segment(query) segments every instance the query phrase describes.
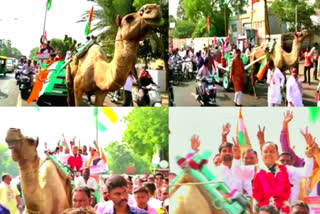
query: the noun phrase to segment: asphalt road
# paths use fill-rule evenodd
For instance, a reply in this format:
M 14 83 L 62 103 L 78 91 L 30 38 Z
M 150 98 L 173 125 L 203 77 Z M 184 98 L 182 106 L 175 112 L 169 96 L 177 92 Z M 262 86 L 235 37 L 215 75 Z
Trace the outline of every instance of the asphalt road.
M 16 84 L 16 79 L 15 81 L 14 73 L 7 73 L 6 76 L 0 75 L 0 106 L 12 106 L 16 107 L 23 106 L 37 106 L 36 102 L 31 103 L 27 105 L 27 102 L 21 98 L 19 89 L 17 85 Z M 103 105 L 106 106 L 114 107 L 118 106 L 122 106 L 121 103 L 115 103 L 111 102 L 111 101 L 107 95 L 106 97 Z M 162 98 L 162 102 L 163 106 L 168 106 L 168 98 L 167 94 L 163 93 L 162 95 L 161 93 Z M 88 100 L 87 96 L 84 96 L 82 106 L 94 106 L 88 102 Z M 92 103 L 94 103 L 95 98 L 94 94 L 91 98 Z
M 195 98 L 195 90 L 196 84 L 195 80 L 182 82 L 179 86 L 173 86 L 174 93 L 175 105 L 178 106 L 200 106 L 200 104 Z M 250 107 L 259 106 L 267 106 L 267 88 L 264 83 L 259 83 L 256 87 L 258 97 L 256 98 L 252 95 L 247 92 L 244 93 L 243 100 L 243 106 L 252 106 Z M 221 85 L 217 84 L 217 102 L 218 106 L 234 106 L 233 97 L 234 99 L 234 92 L 232 87 L 230 91 L 225 91 Z M 316 88 L 318 83 L 312 79 L 310 87 L 308 84 L 303 83 L 303 100 L 305 106 L 316 106 L 315 96 Z M 299 77 L 302 82 L 303 80 L 303 74 L 302 76 L 303 68 L 303 64 L 300 64 L 300 73 Z M 281 106 L 285 106 L 284 104 Z

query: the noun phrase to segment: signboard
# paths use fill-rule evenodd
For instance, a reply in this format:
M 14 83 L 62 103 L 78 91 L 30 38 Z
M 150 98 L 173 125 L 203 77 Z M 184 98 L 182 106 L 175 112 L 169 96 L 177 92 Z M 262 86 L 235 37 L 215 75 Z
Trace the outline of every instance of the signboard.
M 91 166 L 90 167 L 90 173 L 91 175 L 100 174 L 108 172 L 108 168 L 107 165 L 103 164 L 99 164 L 101 165 Z
M 306 197 L 304 198 L 304 202 L 308 204 L 310 208 L 310 214 L 320 214 L 320 197 L 318 196 L 316 197 Z
M 37 53 L 37 59 L 49 59 L 50 58 L 50 54 L 48 53 Z

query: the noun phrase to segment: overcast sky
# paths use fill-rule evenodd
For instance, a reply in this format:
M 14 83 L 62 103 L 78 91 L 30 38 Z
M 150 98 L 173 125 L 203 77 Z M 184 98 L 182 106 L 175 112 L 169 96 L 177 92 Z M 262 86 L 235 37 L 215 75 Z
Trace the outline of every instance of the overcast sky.
M 93 142 L 96 138 L 96 132 L 94 114 L 94 108 L 90 107 L 72 108 L 65 107 L 65 108 L 54 107 L 48 108 L 40 108 L 40 112 L 33 107 L 9 108 L 2 107 L 0 113 L 1 122 L 0 125 L 0 143 L 5 143 L 5 138 L 9 128 L 20 128 L 22 133 L 27 136 L 35 137 L 39 137 L 40 142 L 38 147 L 38 151 L 44 151 L 44 142 L 48 143 L 49 148 L 55 148 L 58 141 L 62 139 L 62 133 L 64 133 L 67 141 L 70 141 L 75 135 L 77 146 L 79 138 L 82 146 L 83 145 L 93 146 Z M 112 108 L 118 116 L 118 121 L 114 124 L 99 110 L 98 115 L 99 119 L 107 128 L 107 132 L 99 132 L 99 146 L 104 148 L 111 141 L 117 140 L 117 141 L 121 142 L 123 134 L 127 126 L 126 124 L 121 121 L 133 108 Z
M 218 153 L 218 148 L 221 142 L 222 125 L 228 122 L 231 123 L 231 130 L 227 140 L 232 143 L 232 137 L 236 136 L 236 127 L 238 119 L 239 109 L 231 107 L 219 108 L 192 108 L 194 107 L 182 108 L 177 107 L 169 109 L 169 128 L 171 132 L 169 136 L 169 155 L 171 171 L 177 173 L 181 170 L 176 163 L 175 158 L 178 155 L 184 155 L 190 151 L 191 151 L 190 140 L 193 134 L 200 135 L 201 146 L 200 147 L 200 151 L 209 150 L 213 152 L 212 156 L 210 158 L 209 164 L 212 164 L 212 159 L 214 155 Z M 243 108 L 243 113 L 244 121 L 247 127 L 251 143 L 256 151 L 259 151 L 259 146 L 257 137 L 258 125 L 266 126 L 265 137 L 266 141 L 271 141 L 280 144 L 280 133 L 283 121 L 283 114 L 289 108 L 260 108 L 254 107 L 252 108 Z M 306 146 L 305 141 L 299 130 L 304 129 L 308 124 L 310 132 L 318 139 L 319 146 L 320 144 L 320 134 L 319 130 L 320 126 L 320 120 L 315 124 L 311 124 L 309 121 L 309 112 L 308 108 L 291 108 L 294 114 L 294 118 L 289 125 L 290 133 L 291 145 L 294 145 L 296 153 L 303 157 L 305 157 L 304 151 Z
M 40 38 L 43 32 L 44 17 L 47 0 L 11 0 L 9 1 L 1 1 L 0 12 L 0 39 L 12 40 L 12 46 L 13 46 L 19 49 L 24 55 L 29 56 L 31 48 L 40 46 Z M 46 29 L 48 39 L 57 38 L 63 39 L 65 34 L 66 34 L 74 38 L 79 42 L 85 42 L 85 27 L 86 23 L 75 23 L 80 20 L 83 13 L 91 8 L 95 3 L 84 0 L 52 0 L 52 5 L 47 14 Z

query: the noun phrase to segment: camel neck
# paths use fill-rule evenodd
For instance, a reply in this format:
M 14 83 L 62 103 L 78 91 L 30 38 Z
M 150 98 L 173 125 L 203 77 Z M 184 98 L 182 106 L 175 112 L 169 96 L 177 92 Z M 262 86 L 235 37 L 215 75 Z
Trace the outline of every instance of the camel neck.
M 299 55 L 300 50 L 301 48 L 301 44 L 302 42 L 296 39 L 293 40 L 292 49 L 290 53 L 283 51 L 282 49 L 283 53 L 283 60 L 285 60 L 285 64 L 290 67 L 291 66 L 292 66 L 297 62 Z
M 39 203 L 41 199 L 40 194 L 39 174 L 40 160 L 38 156 L 33 161 L 29 160 L 23 160 L 19 161 L 19 165 L 21 176 L 21 186 L 23 190 L 25 201 L 27 208 L 34 211 L 38 211 L 40 210 Z
M 139 44 L 137 41 L 133 41 L 119 40 L 120 41 L 116 41 L 115 48 L 114 57 L 111 63 L 112 65 L 113 63 L 115 69 L 114 69 L 116 76 L 123 76 L 127 77 L 127 76 L 132 68 L 134 61 L 136 57 Z

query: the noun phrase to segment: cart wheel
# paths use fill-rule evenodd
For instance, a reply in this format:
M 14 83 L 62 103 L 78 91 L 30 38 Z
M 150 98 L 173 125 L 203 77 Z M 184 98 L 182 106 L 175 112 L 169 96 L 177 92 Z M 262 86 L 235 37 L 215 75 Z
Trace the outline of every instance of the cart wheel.
M 224 74 L 222 82 L 222 85 L 225 90 L 228 91 L 230 87 L 230 83 L 229 76 L 226 74 Z

